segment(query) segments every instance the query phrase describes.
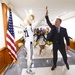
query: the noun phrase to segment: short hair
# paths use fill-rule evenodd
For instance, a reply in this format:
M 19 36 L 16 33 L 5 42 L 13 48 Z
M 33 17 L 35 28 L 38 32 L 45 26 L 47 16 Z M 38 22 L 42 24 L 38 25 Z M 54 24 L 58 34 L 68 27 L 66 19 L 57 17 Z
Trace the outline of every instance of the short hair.
M 58 21 L 62 22 L 62 19 L 58 18 L 55 20 L 60 20 Z

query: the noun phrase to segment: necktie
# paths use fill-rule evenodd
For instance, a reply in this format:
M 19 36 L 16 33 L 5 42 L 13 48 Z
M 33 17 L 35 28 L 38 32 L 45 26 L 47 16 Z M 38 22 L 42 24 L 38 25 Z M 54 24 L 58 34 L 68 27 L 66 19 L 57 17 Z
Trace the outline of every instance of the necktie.
M 60 28 L 58 26 L 57 31 L 59 34 L 60 32 Z

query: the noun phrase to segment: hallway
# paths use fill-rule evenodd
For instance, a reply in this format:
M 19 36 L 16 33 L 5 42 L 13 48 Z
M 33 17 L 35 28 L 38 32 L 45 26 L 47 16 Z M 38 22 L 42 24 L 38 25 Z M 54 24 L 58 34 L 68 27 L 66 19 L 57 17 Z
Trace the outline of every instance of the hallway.
M 30 49 L 28 50 L 32 50 L 31 47 L 34 39 L 34 46 L 37 45 L 33 50 L 33 63 L 31 67 L 35 73 L 34 75 L 74 75 L 75 71 L 75 0 L 0 0 L 0 75 L 29 75 L 26 73 L 27 67 L 27 59 L 26 54 L 27 56 L 26 50 L 25 50 L 23 45 L 27 42 L 27 44 L 26 45 L 27 51 L 29 47 Z M 55 49 L 54 46 L 55 52 L 57 47 L 63 51 L 60 51 L 63 53 L 64 57 L 66 56 L 63 50 L 61 49 L 64 49 L 64 45 L 65 43 L 68 59 L 68 63 L 70 67 L 70 70 L 67 70 L 68 66 L 67 65 L 67 69 L 59 50 L 58 53 L 58 58 L 56 70 L 52 71 L 51 68 L 53 64 L 53 53 L 51 42 L 52 42 L 56 45 Z M 49 44 L 47 45 L 46 45 L 41 54 L 41 56 L 39 50 L 44 47 L 43 44 Z M 18 63 L 14 64 L 13 61 L 16 61 L 17 59 Z M 28 64 L 28 66 L 30 62 L 29 60 Z M 30 51 L 27 52 L 30 53 Z M 48 19 L 49 16 L 49 21 Z M 28 42 L 26 41 L 30 41 Z M 40 44 L 38 45 L 36 44 Z M 40 45 L 40 47 L 38 46 Z M 60 48 L 59 47 L 60 45 Z M 73 50 L 70 50 L 71 49 Z
M 52 61 L 52 49 L 51 51 L 52 47 L 46 45 L 45 50 L 44 49 L 41 55 L 39 55 L 39 47 L 37 46 L 34 50 L 33 63 L 32 68 L 34 72 L 35 70 L 35 75 L 73 75 L 74 74 L 75 66 L 75 53 L 71 51 L 67 51 L 68 61 L 68 62 L 70 65 L 70 70 L 67 70 L 62 58 L 60 52 L 58 52 L 58 59 L 59 57 L 58 61 L 57 65 L 58 65 L 56 69 L 53 71 L 51 71 Z M 23 46 L 20 51 L 18 53 L 18 64 L 14 64 L 10 67 L 8 67 L 8 68 L 3 75 L 28 75 L 26 72 L 26 52 L 23 48 Z

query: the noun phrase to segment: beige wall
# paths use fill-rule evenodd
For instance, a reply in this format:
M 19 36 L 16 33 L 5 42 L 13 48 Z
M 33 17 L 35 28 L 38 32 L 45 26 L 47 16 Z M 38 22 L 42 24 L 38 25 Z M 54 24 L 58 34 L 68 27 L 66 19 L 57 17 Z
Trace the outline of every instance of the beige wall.
M 2 6 L 0 2 L 0 49 L 4 47 L 5 47 L 5 43 L 4 36 L 4 29 L 3 24 L 2 11 Z
M 61 26 L 67 28 L 68 35 L 74 39 L 75 39 L 75 18 L 71 18 L 71 19 L 66 20 L 62 22 Z
M 16 15 L 13 13 L 12 12 L 13 22 L 15 35 L 15 41 L 19 40 L 23 35 L 22 33 L 20 34 L 19 35 L 18 31 L 22 31 L 24 30 L 19 27 L 21 27 L 20 24 L 22 24 L 22 20 Z

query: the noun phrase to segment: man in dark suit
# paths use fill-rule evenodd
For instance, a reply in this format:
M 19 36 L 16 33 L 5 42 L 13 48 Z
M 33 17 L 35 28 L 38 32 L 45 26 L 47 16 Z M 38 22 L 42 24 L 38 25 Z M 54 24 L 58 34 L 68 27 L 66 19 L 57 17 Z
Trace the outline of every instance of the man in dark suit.
M 67 45 L 67 49 L 70 49 L 70 45 L 69 47 L 70 44 L 68 35 L 66 29 L 60 26 L 60 25 L 62 21 L 60 18 L 57 18 L 55 22 L 55 25 L 52 25 L 48 17 L 48 8 L 46 8 L 46 16 L 45 16 L 47 23 L 51 29 L 51 32 L 48 34 L 50 35 L 48 39 L 49 41 L 50 39 L 53 43 L 53 65 L 51 69 L 52 70 L 54 70 L 56 68 L 57 58 L 57 51 L 59 50 L 62 55 L 64 61 L 68 70 L 69 70 L 69 66 L 67 62 L 67 56 L 65 48 L 64 39 L 65 38 Z

